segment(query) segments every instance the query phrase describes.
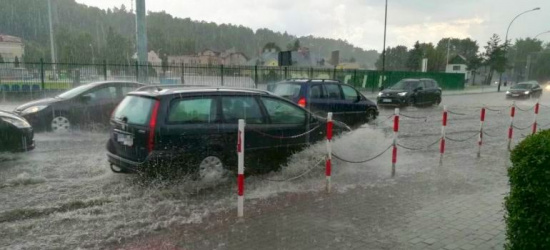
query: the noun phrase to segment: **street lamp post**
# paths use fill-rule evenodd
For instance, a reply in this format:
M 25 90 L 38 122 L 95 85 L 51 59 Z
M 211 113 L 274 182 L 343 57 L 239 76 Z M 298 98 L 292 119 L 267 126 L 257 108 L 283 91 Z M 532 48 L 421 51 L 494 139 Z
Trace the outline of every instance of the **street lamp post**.
M 386 0 L 385 3 L 385 10 L 384 29 L 383 47 L 382 56 L 382 72 L 380 81 L 380 85 L 383 81 L 384 76 L 385 78 L 385 68 L 386 50 L 386 39 L 387 21 L 387 14 L 388 4 L 388 0 Z
M 550 30 L 544 32 L 542 32 L 538 34 L 533 38 L 536 39 L 541 35 L 548 33 L 550 33 Z
M 529 10 L 523 12 L 514 17 L 510 23 L 509 24 L 506 32 L 504 48 L 505 50 L 505 58 L 507 58 L 508 46 L 508 36 L 510 28 L 514 21 L 520 16 L 529 12 L 540 10 L 540 7 L 539 7 Z M 499 81 L 498 83 L 498 87 L 497 91 L 500 92 L 500 90 L 502 79 L 502 73 L 500 73 Z

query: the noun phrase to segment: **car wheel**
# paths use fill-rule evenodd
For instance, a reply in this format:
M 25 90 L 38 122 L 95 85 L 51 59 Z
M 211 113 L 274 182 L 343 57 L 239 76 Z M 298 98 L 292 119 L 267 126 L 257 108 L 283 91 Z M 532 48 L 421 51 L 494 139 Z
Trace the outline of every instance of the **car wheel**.
M 69 119 L 65 116 L 57 116 L 53 118 L 51 122 L 50 127 L 53 132 L 60 132 L 58 133 L 66 132 L 70 131 L 71 128 L 71 124 Z
M 441 97 L 437 97 L 436 101 L 434 103 L 435 106 L 439 106 L 439 104 L 440 104 L 442 100 Z
M 367 112 L 366 116 L 367 122 L 371 122 L 375 120 L 376 118 L 376 114 L 375 110 L 371 109 L 368 109 Z
M 220 179 L 226 175 L 227 171 L 224 167 L 223 162 L 219 156 L 215 155 L 211 155 L 204 158 L 201 162 L 197 171 L 196 176 L 199 180 L 204 180 L 208 181 Z
M 414 106 L 416 105 L 416 101 L 415 99 L 411 97 L 412 98 L 409 98 L 407 102 L 407 106 Z

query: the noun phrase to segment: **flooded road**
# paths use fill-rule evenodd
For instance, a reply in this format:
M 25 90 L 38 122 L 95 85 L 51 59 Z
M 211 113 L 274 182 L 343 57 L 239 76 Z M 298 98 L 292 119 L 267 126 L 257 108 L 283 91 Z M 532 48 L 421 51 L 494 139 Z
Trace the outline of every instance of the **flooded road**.
M 19 249 L 74 249 L 79 248 L 100 249 L 115 245 L 138 236 L 150 234 L 169 227 L 191 224 L 200 225 L 207 216 L 236 208 L 236 191 L 234 178 L 229 178 L 208 182 L 203 182 L 186 179 L 168 183 L 163 181 L 143 181 L 135 175 L 114 174 L 110 171 L 105 154 L 105 146 L 108 136 L 106 132 L 75 132 L 67 134 L 38 133 L 35 137 L 37 147 L 34 151 L 23 153 L 0 153 L 0 234 L 0 248 Z M 477 142 L 475 135 L 479 128 L 479 108 L 485 104 L 495 111 L 488 111 L 485 126 L 488 135 L 485 139 L 487 144 L 482 150 L 482 155 L 494 157 L 505 157 L 510 101 L 504 99 L 504 92 L 466 95 L 445 96 L 440 107 L 402 108 L 399 143 L 414 150 L 400 148 L 397 169 L 397 178 L 405 178 L 409 175 L 430 170 L 438 165 L 439 153 L 437 141 L 440 137 L 442 105 L 447 105 L 450 112 L 447 135 L 456 141 L 447 141 L 447 151 L 451 155 L 444 164 L 448 167 L 468 167 L 468 159 L 475 157 Z M 295 155 L 282 171 L 261 176 L 253 176 L 246 179 L 246 201 L 252 203 L 286 193 L 304 193 L 322 191 L 324 187 L 324 170 L 322 164 L 318 164 L 325 154 L 325 142 L 314 145 Z M 376 125 L 366 125 L 334 140 L 334 153 L 349 160 L 364 160 L 382 152 L 392 143 L 391 116 L 393 109 L 382 109 Z M 333 181 L 336 192 L 344 192 L 358 186 L 391 185 L 391 154 L 387 152 L 380 157 L 363 164 L 353 164 L 335 160 Z M 533 111 L 528 109 L 535 105 L 535 100 L 517 101 L 517 106 L 528 111 L 517 111 L 516 124 L 517 128 L 529 127 L 533 120 Z M 540 126 L 550 127 L 550 93 L 545 93 L 541 100 L 542 107 L 538 118 Z M 291 182 L 277 181 L 298 176 L 314 166 L 319 166 L 301 178 Z M 515 144 L 530 132 L 530 128 L 515 132 Z M 425 147 L 435 142 L 434 146 Z

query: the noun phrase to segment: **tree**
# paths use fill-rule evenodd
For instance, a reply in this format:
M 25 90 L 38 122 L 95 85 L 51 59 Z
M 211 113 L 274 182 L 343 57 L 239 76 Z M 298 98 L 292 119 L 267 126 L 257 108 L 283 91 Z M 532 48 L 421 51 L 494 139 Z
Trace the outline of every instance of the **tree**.
M 484 47 L 486 51 L 483 54 L 483 64 L 489 67 L 490 71 L 488 76 L 486 80 L 486 84 L 490 84 L 492 77 L 494 72 L 503 73 L 506 67 L 505 44 L 501 44 L 500 37 L 496 34 L 494 34 L 487 43 Z M 499 91 L 500 89 L 500 83 L 499 81 Z
M 273 42 L 269 42 L 265 44 L 262 50 L 263 52 L 270 51 L 273 49 L 277 52 L 281 51 L 280 47 L 275 43 Z
M 301 47 L 300 42 L 298 39 L 296 39 L 293 44 L 289 44 L 287 45 L 287 49 L 290 51 L 296 51 Z
M 409 51 L 409 53 L 406 66 L 410 71 L 420 71 L 421 64 L 423 52 L 420 47 L 420 45 L 418 41 L 417 41 L 414 46 L 412 50 Z
M 355 63 L 356 61 L 355 57 L 352 56 L 349 60 L 350 63 Z
M 15 56 L 14 62 L 14 66 L 15 68 L 19 68 L 20 66 L 20 62 L 18 56 Z
M 543 47 L 542 45 L 542 41 L 535 39 L 529 38 L 524 39 L 517 39 L 514 45 L 509 48 L 508 53 L 508 58 L 510 61 L 513 78 L 517 80 L 522 79 L 525 74 L 526 74 L 525 70 L 527 65 L 527 58 L 530 54 L 532 57 L 534 53 L 542 51 Z
M 464 39 L 450 38 L 443 38 L 437 43 L 436 49 L 446 55 L 447 53 L 447 47 L 449 50 L 449 58 L 452 58 L 453 56 L 460 55 L 464 57 L 468 61 L 474 58 L 478 55 L 479 47 L 476 41 L 472 40 L 469 38 Z
M 400 71 L 405 71 L 406 69 L 406 64 L 408 56 L 408 50 L 406 46 L 400 45 L 393 48 L 389 47 L 388 47 L 386 51 L 386 65 L 385 69 L 387 70 Z M 376 63 L 376 67 L 379 69 L 383 68 L 382 67 L 382 57 L 381 55 Z
M 120 34 L 114 31 L 113 27 L 109 27 L 106 38 L 107 42 L 104 48 L 102 49 L 103 53 L 103 58 L 110 63 L 129 63 L 130 56 L 132 51 L 131 46 L 128 40 Z
M 472 84 L 475 83 L 475 78 L 477 70 L 478 69 L 482 66 L 482 59 L 480 55 L 475 55 L 475 57 L 470 58 L 467 62 L 467 70 L 471 72 L 472 72 Z

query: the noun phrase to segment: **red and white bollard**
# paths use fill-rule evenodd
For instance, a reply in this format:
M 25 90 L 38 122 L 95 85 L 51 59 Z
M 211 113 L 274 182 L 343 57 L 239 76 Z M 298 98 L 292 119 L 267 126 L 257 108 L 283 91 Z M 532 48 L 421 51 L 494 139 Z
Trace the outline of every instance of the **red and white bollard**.
M 532 131 L 532 134 L 536 134 L 537 130 L 537 118 L 539 111 L 539 102 L 537 102 L 534 108 L 534 119 Z
M 447 107 L 446 104 L 443 109 L 442 118 L 442 127 L 441 131 L 440 148 L 440 164 L 442 164 L 443 156 L 445 152 L 445 146 L 446 140 L 445 142 L 446 132 L 447 120 L 448 116 Z
M 329 112 L 327 116 L 327 121 L 326 142 L 327 151 L 326 166 L 326 190 L 329 194 L 331 191 L 331 179 L 332 159 L 332 151 L 331 142 L 333 134 L 333 123 L 332 116 L 333 116 L 332 112 Z
M 243 119 L 239 119 L 238 124 L 238 140 L 237 144 L 238 162 L 238 177 L 237 181 L 238 187 L 238 217 L 243 217 L 244 211 L 244 160 L 245 126 L 245 122 Z
M 394 135 L 393 140 L 392 159 L 392 165 L 391 176 L 394 177 L 395 177 L 396 172 L 397 154 L 397 142 L 399 127 L 399 108 L 397 108 L 395 109 L 394 118 L 394 123 L 393 127 Z
M 485 106 L 484 105 L 481 109 L 480 114 L 480 125 L 478 141 L 478 148 L 477 157 L 480 157 L 482 145 L 483 143 L 483 130 L 485 118 L 486 112 Z
M 511 150 L 511 146 L 513 135 L 513 127 L 516 107 L 515 106 L 515 100 L 512 104 L 510 111 L 510 124 L 508 134 L 508 150 Z

